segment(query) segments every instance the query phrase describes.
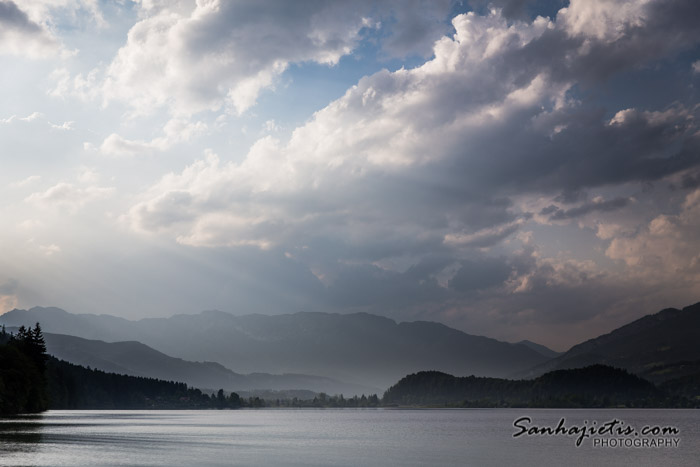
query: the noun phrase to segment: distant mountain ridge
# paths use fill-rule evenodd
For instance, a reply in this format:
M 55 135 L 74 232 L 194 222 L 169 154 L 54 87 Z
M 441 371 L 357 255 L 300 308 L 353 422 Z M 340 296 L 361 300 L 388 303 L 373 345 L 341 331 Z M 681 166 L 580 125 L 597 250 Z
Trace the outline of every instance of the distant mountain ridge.
M 700 372 L 700 302 L 682 309 L 668 308 L 641 318 L 608 333 L 574 346 L 562 355 L 537 366 L 522 374 L 522 376 L 535 377 L 552 370 L 578 368 L 596 364 L 603 364 L 625 369 L 649 380 L 658 383 Z
M 48 353 L 59 359 L 75 364 L 118 374 L 155 378 L 167 381 L 181 381 L 192 387 L 211 390 L 222 388 L 228 391 L 279 390 L 307 390 L 332 394 L 358 395 L 376 393 L 379 389 L 354 384 L 350 384 L 323 377 L 298 374 L 286 374 L 276 375 L 264 373 L 238 374 L 215 362 L 194 362 L 168 356 L 139 342 L 133 341 L 126 341 L 110 343 L 61 334 L 44 333 Z
M 561 355 L 564 352 L 557 352 L 543 345 L 527 340 L 522 340 L 516 344 L 521 344 L 526 346 L 548 358 L 555 358 Z
M 194 315 L 178 315 L 168 318 L 150 318 L 134 321 L 107 315 L 72 314 L 60 309 L 35 307 L 29 310 L 13 310 L 0 316 L 0 322 L 10 326 L 40 322 L 45 331 L 107 341 L 138 341 L 168 355 L 194 361 L 214 361 L 241 373 L 257 372 L 314 374 L 348 382 L 385 388 L 407 374 L 427 369 L 443 371 L 458 375 L 506 376 L 544 362 L 548 359 L 525 345 L 512 344 L 481 336 L 473 336 L 438 323 L 421 321 L 397 323 L 391 319 L 366 313 L 338 314 L 304 312 L 271 316 L 254 314 L 239 316 L 219 311 L 207 311 Z

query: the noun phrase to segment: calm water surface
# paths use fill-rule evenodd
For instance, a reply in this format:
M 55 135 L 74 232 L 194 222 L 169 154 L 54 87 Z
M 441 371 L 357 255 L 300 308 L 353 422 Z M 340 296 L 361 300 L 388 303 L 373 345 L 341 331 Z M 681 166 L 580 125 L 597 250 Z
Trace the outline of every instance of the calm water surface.
M 700 410 L 574 410 L 518 409 L 420 410 L 269 410 L 206 411 L 51 411 L 41 415 L 0 419 L 0 466 L 83 466 L 104 465 L 147 466 L 256 465 L 382 466 L 390 465 L 541 466 L 545 465 L 586 466 L 598 465 L 671 466 L 697 466 L 700 458 Z M 562 417 L 567 427 L 584 426 L 584 422 L 601 424 L 616 419 L 639 430 L 645 426 L 673 426 L 679 429 L 678 435 L 658 437 L 679 439 L 679 447 L 596 447 L 590 438 L 575 447 L 575 436 L 512 436 L 517 431 L 512 422 L 523 416 L 531 417 L 531 425 L 556 427 Z

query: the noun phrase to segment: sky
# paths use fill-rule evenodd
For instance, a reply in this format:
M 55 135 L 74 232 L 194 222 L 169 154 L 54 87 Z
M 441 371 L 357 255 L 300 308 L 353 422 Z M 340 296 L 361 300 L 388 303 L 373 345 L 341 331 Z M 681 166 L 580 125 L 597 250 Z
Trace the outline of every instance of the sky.
M 700 137 L 698 88 L 700 81 L 700 3 L 694 0 L 399 1 L 253 0 L 0 0 L 0 310 L 54 305 L 74 313 L 104 313 L 135 319 L 217 309 L 237 314 L 312 311 L 377 313 L 399 321 L 434 320 L 464 331 L 514 342 L 526 338 L 560 350 L 666 307 L 681 307 L 700 301 Z

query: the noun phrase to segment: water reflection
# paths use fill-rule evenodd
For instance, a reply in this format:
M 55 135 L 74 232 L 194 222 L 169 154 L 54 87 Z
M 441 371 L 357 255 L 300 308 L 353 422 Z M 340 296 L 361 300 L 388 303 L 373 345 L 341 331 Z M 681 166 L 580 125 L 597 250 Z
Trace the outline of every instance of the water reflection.
M 0 455 L 10 453 L 31 453 L 38 450 L 43 440 L 43 415 L 20 415 L 11 417 L 0 419 Z

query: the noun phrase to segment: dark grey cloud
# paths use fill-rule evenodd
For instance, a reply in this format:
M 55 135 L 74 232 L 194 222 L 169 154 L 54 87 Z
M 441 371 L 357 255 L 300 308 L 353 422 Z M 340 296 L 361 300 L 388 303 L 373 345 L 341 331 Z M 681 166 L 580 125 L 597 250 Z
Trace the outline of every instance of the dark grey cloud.
M 628 49 L 627 54 L 636 54 L 635 59 L 641 62 L 663 56 L 673 59 L 678 53 L 696 45 L 700 39 L 700 31 L 697 27 L 697 19 L 700 15 L 700 4 L 692 0 L 671 0 L 660 2 L 648 2 L 645 25 L 632 27 L 624 33 L 622 46 L 613 51 L 616 58 L 621 58 L 622 53 L 619 49 Z
M 681 187 L 685 189 L 691 189 L 695 188 L 700 187 L 700 172 L 694 174 L 690 173 L 684 175 L 681 183 Z
M 566 0 L 469 0 L 469 4 L 477 11 L 483 14 L 487 8 L 495 7 L 501 9 L 503 16 L 511 20 L 532 20 L 537 16 L 554 17 L 557 11 L 568 3 Z
M 693 135 L 697 128 L 682 110 L 666 119 L 654 120 L 653 116 L 635 112 L 618 125 L 609 125 L 601 112 L 583 107 L 561 113 L 560 123 L 567 127 L 551 137 L 531 130 L 527 123 L 534 115 L 523 115 L 511 121 L 505 126 L 487 130 L 469 141 L 473 149 L 468 154 L 455 149 L 453 164 L 446 167 L 445 179 L 457 185 L 468 176 L 480 175 L 474 182 L 481 184 L 484 190 L 500 193 L 531 191 L 547 192 L 566 191 L 573 192 L 604 185 L 634 181 L 653 181 L 700 164 L 700 141 Z
M 680 52 L 695 46 L 700 40 L 700 34 L 692 18 L 697 18 L 700 13 L 700 5 L 692 0 L 651 1 L 642 8 L 643 24 L 632 21 L 616 25 L 614 38 L 601 39 L 584 35 L 571 35 L 571 31 L 562 26 L 562 17 L 556 16 L 557 27 L 546 31 L 542 36 L 526 45 L 520 50 L 513 50 L 507 57 L 507 63 L 515 69 L 526 70 L 547 70 L 555 80 L 564 82 L 574 80 L 585 88 L 589 89 L 619 72 L 644 66 L 655 60 L 662 58 L 674 58 Z M 607 19 L 600 18 L 595 26 L 602 26 Z M 597 9 L 596 2 L 590 2 L 591 10 Z M 572 57 L 571 51 L 576 51 L 576 58 Z M 577 2 L 585 6 L 589 2 Z
M 565 204 L 572 204 L 585 201 L 588 197 L 588 195 L 585 191 L 581 190 L 576 190 L 566 189 L 554 198 L 554 201 Z
M 27 33 L 42 33 L 43 31 L 42 27 L 31 20 L 25 12 L 18 7 L 16 3 L 10 0 L 0 0 L 0 25 L 4 28 L 21 30 Z
M 60 51 L 60 46 L 54 37 L 43 25 L 33 21 L 23 9 L 16 3 L 10 0 L 0 0 L 0 53 L 20 54 L 34 58 L 41 57 L 47 57 Z
M 387 37 L 383 40 L 382 45 L 383 50 L 392 56 L 403 57 L 412 55 L 429 56 L 433 53 L 433 43 L 449 31 L 450 27 L 447 17 L 450 7 L 451 0 L 412 0 L 397 3 L 390 7 L 391 17 L 387 18 L 388 23 L 385 27 L 388 31 Z
M 468 260 L 461 262 L 461 267 L 454 276 L 450 279 L 448 284 L 450 288 L 460 292 L 473 292 L 493 287 L 502 286 L 504 282 L 508 279 L 513 269 L 504 258 L 484 258 L 480 261 Z
M 619 197 L 611 200 L 592 201 L 579 206 L 564 210 L 552 205 L 545 208 L 539 213 L 542 215 L 548 215 L 550 220 L 565 220 L 583 216 L 593 212 L 610 212 L 626 207 L 632 200 L 629 198 Z

